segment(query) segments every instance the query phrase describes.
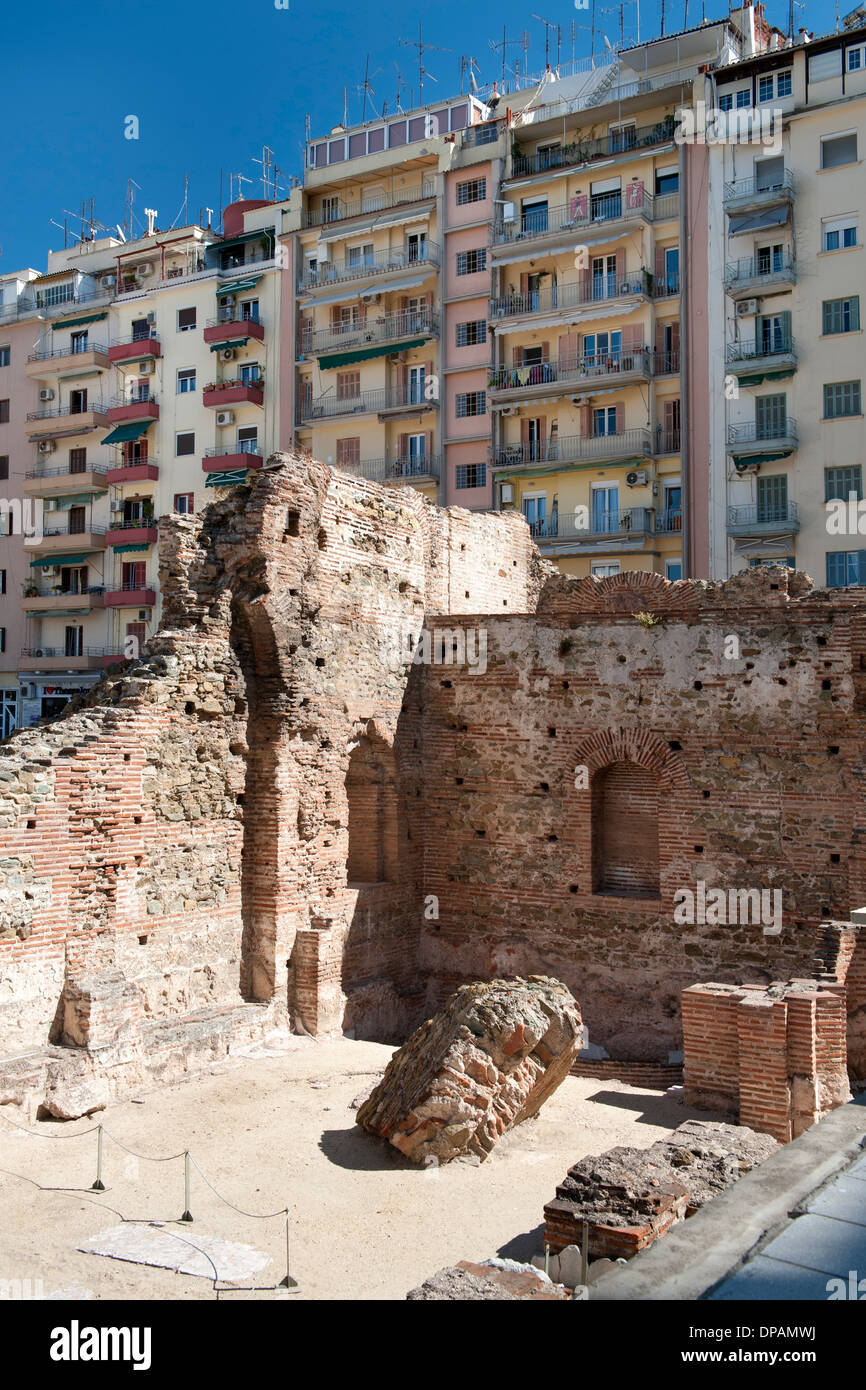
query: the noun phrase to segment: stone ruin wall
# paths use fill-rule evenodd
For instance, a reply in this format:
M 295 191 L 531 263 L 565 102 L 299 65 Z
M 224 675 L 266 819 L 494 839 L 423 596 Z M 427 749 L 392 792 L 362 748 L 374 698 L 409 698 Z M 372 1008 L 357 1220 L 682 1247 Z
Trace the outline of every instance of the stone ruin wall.
M 398 1042 L 460 982 L 504 974 L 552 973 L 579 999 L 592 1039 L 623 1057 L 662 1057 L 681 1046 L 680 992 L 704 980 L 758 983 L 814 974 L 818 925 L 866 900 L 862 756 L 866 655 L 866 600 L 858 593 L 814 591 L 805 576 L 764 569 L 711 585 L 632 572 L 607 581 L 566 579 L 541 560 L 520 517 L 431 508 L 416 494 L 352 480 L 298 455 L 194 517 L 161 522 L 163 624 L 143 660 L 120 669 L 59 723 L 15 735 L 0 751 L 0 1057 L 76 1038 L 64 1020 L 89 1016 L 82 980 L 120 979 L 118 998 L 137 998 L 145 1025 L 254 1003 L 314 1034 L 351 1028 L 359 1036 Z M 783 888 L 783 932 L 766 937 L 759 926 L 677 926 L 672 895 L 700 878 L 710 885 Z M 486 633 L 487 671 L 405 659 L 426 629 Z M 636 800 L 642 809 L 633 846 L 616 845 L 620 811 Z M 621 891 L 630 857 L 658 888 L 633 897 Z M 722 656 L 727 635 L 739 636 L 739 658 Z M 579 764 L 592 773 L 589 789 L 574 787 Z M 661 621 L 643 628 L 634 612 L 650 611 Z M 614 889 L 598 878 L 612 855 Z

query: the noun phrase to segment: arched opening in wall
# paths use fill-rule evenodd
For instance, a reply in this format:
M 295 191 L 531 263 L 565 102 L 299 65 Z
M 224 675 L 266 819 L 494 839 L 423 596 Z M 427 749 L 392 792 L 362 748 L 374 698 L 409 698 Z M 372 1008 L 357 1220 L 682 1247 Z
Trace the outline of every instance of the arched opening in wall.
M 622 896 L 655 897 L 660 896 L 658 819 L 659 809 L 659 784 L 653 773 L 633 762 L 624 760 L 615 762 L 596 773 L 592 780 L 592 867 L 594 892 Z
M 348 834 L 347 879 L 350 887 L 393 881 L 396 875 L 397 855 L 397 794 L 393 753 L 381 739 L 364 736 L 351 754 L 346 781 L 348 808 Z

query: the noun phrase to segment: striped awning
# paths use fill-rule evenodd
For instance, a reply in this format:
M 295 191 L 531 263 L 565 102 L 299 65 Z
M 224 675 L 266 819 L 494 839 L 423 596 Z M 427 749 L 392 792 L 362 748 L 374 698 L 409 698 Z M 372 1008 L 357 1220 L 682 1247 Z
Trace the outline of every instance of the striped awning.
M 209 473 L 205 481 L 205 487 L 226 487 L 239 485 L 245 483 L 249 469 L 244 469 Z
M 333 369 L 364 360 L 405 351 L 422 345 L 428 340 L 424 336 L 411 340 L 388 344 L 383 344 L 358 350 L 328 355 L 318 356 L 318 367 Z
M 249 290 L 255 287 L 263 277 L 260 275 L 240 279 L 218 287 L 216 291 L 217 297 L 220 298 Z
M 150 549 L 150 543 L 132 543 L 128 544 L 114 545 L 112 548 L 115 554 L 125 553 L 146 551 Z
M 58 323 L 53 323 L 53 331 L 81 326 L 106 319 L 109 311 L 105 311 L 71 319 Z

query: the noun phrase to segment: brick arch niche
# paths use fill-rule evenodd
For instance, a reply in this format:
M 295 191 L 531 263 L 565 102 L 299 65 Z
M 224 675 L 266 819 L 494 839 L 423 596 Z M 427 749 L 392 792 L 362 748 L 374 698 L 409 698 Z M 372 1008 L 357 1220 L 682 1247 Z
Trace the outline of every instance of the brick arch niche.
M 350 755 L 346 778 L 348 828 L 347 879 L 350 886 L 359 887 L 370 884 L 392 882 L 396 878 L 398 845 L 397 785 L 393 751 L 376 732 L 363 734 Z

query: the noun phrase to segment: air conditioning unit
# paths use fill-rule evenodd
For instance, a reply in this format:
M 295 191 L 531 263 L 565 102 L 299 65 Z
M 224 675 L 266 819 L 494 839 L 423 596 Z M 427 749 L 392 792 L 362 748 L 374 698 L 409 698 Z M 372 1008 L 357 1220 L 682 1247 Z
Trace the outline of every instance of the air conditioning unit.
M 513 203 L 505 202 L 503 209 L 503 223 L 511 223 L 517 221 L 517 206 Z
M 503 405 L 500 409 L 499 413 L 503 416 L 509 416 L 513 414 L 516 408 L 512 405 Z
M 634 470 L 627 473 L 625 479 L 627 486 L 631 487 L 648 485 L 649 479 L 648 470 L 642 469 L 640 470 Z
M 56 512 L 61 510 L 59 501 L 55 499 L 49 499 L 45 501 L 43 509 L 45 513 L 52 512 Z
M 55 396 L 55 392 L 53 388 L 41 388 L 39 392 L 39 399 L 43 402 L 49 402 L 53 400 Z
M 116 283 L 116 277 L 112 274 L 105 274 L 100 277 L 99 283 L 101 288 L 114 290 Z
M 150 324 L 155 323 L 155 311 L 149 311 L 146 316 L 146 321 Z
M 217 426 L 226 426 L 234 423 L 234 412 L 229 410 L 217 412 L 216 420 Z
M 393 354 L 388 355 L 387 360 L 392 363 L 399 364 L 403 364 L 408 360 L 408 356 L 406 352 L 398 352 Z
M 501 485 L 501 500 L 503 504 L 513 504 L 514 500 L 514 486 L 510 483 L 505 483 Z
M 138 610 L 138 621 L 149 621 L 152 616 L 152 609 L 148 608 Z
M 145 376 L 154 374 L 155 370 L 155 363 L 151 360 L 140 361 L 138 365 L 138 372 L 140 376 Z
M 737 318 L 756 315 L 758 311 L 758 300 L 753 298 L 737 302 L 735 312 Z
M 149 262 L 144 262 L 139 264 L 135 268 L 135 275 L 137 279 L 142 279 L 150 276 L 153 272 L 153 263 Z
M 235 349 L 227 348 L 221 350 L 219 354 L 220 360 L 225 362 L 234 360 L 236 354 Z
M 43 657 L 43 651 L 40 649 L 36 649 L 33 654 L 35 658 L 39 658 Z
M 38 453 L 47 454 L 53 453 L 56 449 L 56 442 L 52 440 L 41 440 L 38 445 Z

